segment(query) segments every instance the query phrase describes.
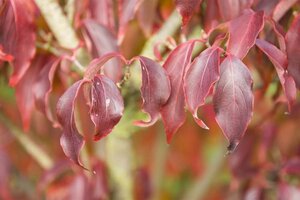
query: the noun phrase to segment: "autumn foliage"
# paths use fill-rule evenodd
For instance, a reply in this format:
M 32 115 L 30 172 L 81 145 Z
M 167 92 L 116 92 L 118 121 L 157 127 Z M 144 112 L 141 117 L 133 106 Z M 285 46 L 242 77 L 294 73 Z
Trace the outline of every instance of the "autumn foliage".
M 300 88 L 300 2 L 295 0 L 136 0 L 77 0 L 73 1 L 23 0 L 0 0 L 0 107 L 0 129 L 3 133 L 0 140 L 7 141 L 16 139 L 23 146 L 16 148 L 17 142 L 0 144 L 0 159 L 5 165 L 0 171 L 0 197 L 4 199 L 18 198 L 27 192 L 28 199 L 43 196 L 49 199 L 222 199 L 300 199 L 299 179 L 300 169 L 300 139 L 299 135 L 300 105 L 297 95 Z M 40 169 L 33 181 L 26 180 L 38 188 L 36 194 L 32 188 L 19 192 L 13 192 L 13 169 L 24 176 L 28 176 L 28 169 Z M 33 159 L 40 164 L 40 168 L 33 162 L 24 164 L 12 155 L 21 152 L 23 147 Z M 46 161 L 29 148 L 32 144 L 36 149 L 46 149 L 53 159 Z M 205 185 L 215 185 L 215 192 Z M 228 141 L 227 150 L 221 141 Z M 33 137 L 37 144 L 28 142 Z M 160 143 L 162 134 L 164 134 L 164 143 Z M 132 150 L 136 155 L 136 159 L 132 159 Z M 220 138 L 221 132 L 226 139 Z M 211 133 L 206 135 L 197 132 Z M 165 148 L 168 142 L 170 149 Z

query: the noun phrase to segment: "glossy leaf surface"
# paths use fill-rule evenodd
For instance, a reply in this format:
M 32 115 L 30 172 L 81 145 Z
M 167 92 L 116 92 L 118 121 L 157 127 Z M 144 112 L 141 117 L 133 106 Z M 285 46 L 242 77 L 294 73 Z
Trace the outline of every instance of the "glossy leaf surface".
M 237 18 L 233 19 L 229 24 L 229 31 L 230 35 L 228 43 L 228 52 L 234 55 L 240 59 L 243 59 L 247 54 L 251 47 L 255 44 L 255 40 L 262 29 L 264 24 L 264 15 L 263 11 L 260 11 L 256 13 L 252 11 L 248 10 L 245 13 Z
M 91 94 L 91 101 L 92 103 L 90 111 L 90 115 L 96 129 L 96 135 L 94 136 L 94 140 L 99 140 L 107 135 L 111 132 L 113 128 L 120 120 L 123 114 L 124 106 L 123 100 L 121 95 L 118 89 L 113 81 L 103 75 L 96 75 L 92 81 Z
M 282 86 L 289 105 L 289 110 L 291 110 L 291 107 L 296 99 L 296 87 L 295 83 L 293 79 L 286 69 L 287 69 L 287 59 L 286 55 L 275 46 L 263 40 L 257 39 L 256 41 L 256 45 L 266 54 L 275 67 L 277 73 Z
M 75 163 L 80 166 L 83 167 L 79 159 L 79 154 L 85 142 L 83 138 L 79 133 L 75 123 L 75 118 L 74 114 L 75 106 L 75 102 L 80 90 L 84 83 L 82 80 L 76 82 L 70 87 L 66 91 L 60 98 L 57 104 L 57 116 L 59 123 L 63 126 L 63 131 L 62 135 L 60 139 L 60 143 L 65 154 L 69 158 Z
M 288 62 L 288 70 L 291 75 L 294 79 L 296 83 L 297 88 L 300 89 L 300 45 L 299 47 L 300 41 L 300 15 L 298 15 L 294 20 L 291 26 L 286 35 L 287 54 Z
M 220 70 L 220 78 L 217 85 L 213 99 L 214 107 L 216 115 L 216 120 L 222 130 L 224 135 L 229 141 L 228 152 L 234 151 L 244 134 L 252 116 L 253 108 L 253 102 L 254 100 L 252 92 L 252 78 L 248 69 L 239 59 L 233 56 L 229 56 L 221 63 Z
M 192 50 L 195 42 L 187 42 L 180 45 L 170 53 L 166 61 L 163 66 L 167 72 L 170 80 L 171 88 L 171 94 L 167 102 L 163 107 L 161 113 L 164 124 L 168 142 L 170 142 L 173 135 L 177 130 L 181 127 L 185 120 L 185 111 L 184 107 L 185 103 L 183 88 L 183 80 L 188 67 L 191 61 Z
M 138 126 L 149 126 L 154 124 L 158 120 L 162 106 L 166 103 L 169 97 L 171 92 L 170 83 L 168 76 L 165 70 L 156 62 L 148 58 L 141 56 L 139 59 L 141 64 L 142 74 L 142 84 L 141 91 L 143 102 L 143 110 L 149 114 L 150 120 L 146 122 L 142 121 L 135 122 Z
M 188 107 L 194 118 L 197 123 L 202 127 L 208 129 L 208 127 L 199 119 L 197 115 L 197 111 L 200 106 L 204 105 L 206 98 L 210 90 L 213 85 L 219 78 L 219 60 L 220 52 L 218 48 L 214 47 L 210 47 L 204 51 L 197 57 L 193 61 L 185 77 L 185 82 L 184 86 L 185 92 L 185 96 Z

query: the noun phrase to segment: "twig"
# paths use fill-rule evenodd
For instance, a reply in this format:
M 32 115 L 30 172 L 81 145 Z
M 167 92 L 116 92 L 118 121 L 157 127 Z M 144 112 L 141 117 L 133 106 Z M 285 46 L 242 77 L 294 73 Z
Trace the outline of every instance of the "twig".
M 49 155 L 40 148 L 32 139 L 28 137 L 28 135 L 24 133 L 18 128 L 6 117 L 1 113 L 0 114 L 0 120 L 2 123 L 4 125 L 9 129 L 11 133 L 19 142 L 22 146 L 27 152 L 42 168 L 46 170 L 52 168 L 53 164 L 53 162 Z

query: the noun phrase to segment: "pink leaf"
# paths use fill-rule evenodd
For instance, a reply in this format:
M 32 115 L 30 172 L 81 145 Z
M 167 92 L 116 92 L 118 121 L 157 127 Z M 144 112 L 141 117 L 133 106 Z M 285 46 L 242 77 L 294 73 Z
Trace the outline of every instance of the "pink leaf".
M 247 67 L 237 58 L 233 56 L 228 56 L 222 63 L 220 67 L 221 73 L 216 89 L 213 99 L 215 112 L 216 112 L 216 120 L 222 130 L 224 135 L 229 141 L 228 152 L 234 151 L 244 134 L 252 116 L 253 110 L 253 102 L 254 100 L 252 92 L 252 78 L 250 73 Z
M 75 163 L 80 166 L 83 167 L 79 159 L 79 154 L 85 142 L 83 138 L 79 133 L 76 126 L 75 121 L 74 111 L 75 107 L 75 102 L 81 88 L 85 82 L 81 80 L 76 82 L 69 88 L 66 91 L 60 98 L 57 104 L 57 117 L 59 122 L 63 128 L 63 133 L 60 139 L 60 143 L 65 154 L 69 158 Z
M 33 91 L 35 102 L 36 107 L 44 114 L 46 115 L 48 119 L 52 122 L 54 122 L 54 119 L 50 109 L 50 106 L 48 101 L 49 99 L 49 95 L 52 90 L 52 86 L 55 72 L 61 60 L 53 56 L 48 56 L 47 61 L 43 67 L 40 71 L 36 79 L 35 83 L 33 87 Z
M 214 47 L 210 47 L 204 51 L 197 57 L 193 61 L 185 77 L 185 82 L 184 86 L 185 92 L 185 96 L 188 107 L 198 125 L 204 128 L 208 129 L 208 128 L 201 119 L 199 119 L 197 115 L 197 111 L 200 106 L 204 105 L 206 98 L 210 90 L 214 84 L 219 78 L 219 64 L 220 66 L 219 60 L 220 52 L 218 48 Z
M 217 1 L 219 0 L 209 0 L 206 2 L 207 6 L 205 10 L 205 14 L 203 15 L 204 19 L 204 29 L 206 33 L 208 33 L 219 24 L 220 16 L 218 4 Z
M 180 45 L 171 52 L 163 66 L 167 72 L 170 80 L 171 88 L 171 94 L 167 102 L 163 107 L 161 112 L 162 118 L 167 136 L 167 140 L 170 144 L 170 142 L 174 133 L 181 127 L 185 120 L 185 111 L 184 106 L 185 102 L 184 99 L 183 84 L 183 80 L 189 64 L 190 64 L 194 42 L 187 42 Z
M 273 20 L 270 20 L 270 22 L 277 38 L 279 45 L 280 49 L 282 52 L 286 52 L 286 47 L 285 36 L 286 34 L 280 24 L 279 24 Z
M 35 44 L 36 38 L 35 34 L 34 17 L 35 8 L 33 2 L 30 0 L 26 1 L 22 0 L 9 0 L 4 2 L 0 8 L 1 13 L 0 18 L 0 43 L 3 47 L 3 51 L 8 54 L 13 55 L 14 59 L 12 63 L 14 69 L 12 75 L 10 79 L 10 83 L 13 87 L 18 83 L 29 67 L 31 59 L 35 56 Z
M 182 17 L 182 26 L 185 26 L 190 20 L 194 12 L 198 9 L 199 9 L 200 4 L 202 0 L 176 0 L 176 5 L 177 9 L 181 15 Z
M 17 105 L 21 115 L 23 126 L 24 131 L 28 131 L 28 130 L 30 126 L 31 115 L 34 107 L 34 98 L 33 91 L 32 89 L 40 69 L 45 63 L 47 61 L 46 56 L 44 56 L 38 55 L 33 61 L 30 67 L 19 81 L 15 87 L 16 91 L 16 99 Z
M 143 0 L 137 12 L 138 18 L 139 23 L 143 31 L 147 37 L 150 37 L 153 30 L 153 25 L 155 21 L 156 17 L 156 11 L 159 0 L 155 0 L 147 1 Z
M 93 122 L 96 128 L 96 135 L 94 136 L 94 140 L 99 140 L 107 135 L 111 132 L 113 128 L 120 120 L 123 114 L 124 106 L 123 100 L 121 95 L 118 89 L 113 81 L 106 77 L 102 75 L 96 75 L 93 80 L 92 83 L 91 93 L 92 105 L 90 109 L 90 115 Z
M 256 41 L 256 45 L 266 54 L 275 67 L 277 73 L 280 81 L 283 88 L 283 90 L 287 99 L 289 108 L 289 111 L 291 111 L 291 107 L 295 101 L 296 99 L 296 87 L 295 82 L 291 76 L 286 69 L 287 67 L 287 59 L 286 55 L 275 46 L 263 40 L 257 39 Z
M 13 56 L 10 55 L 5 53 L 4 51 L 3 53 L 3 49 L 1 45 L 0 46 L 0 61 L 6 61 L 11 62 L 13 60 Z
M 263 11 L 260 11 L 255 13 L 252 11 L 247 10 L 244 14 L 239 17 L 232 20 L 229 25 L 229 31 L 230 35 L 228 45 L 228 52 L 234 55 L 240 59 L 243 59 L 247 54 L 251 47 L 255 44 L 255 40 L 262 29 L 264 25 L 264 15 Z
M 117 40 L 113 34 L 106 28 L 102 25 L 97 23 L 96 21 L 89 19 L 88 19 L 84 21 L 85 28 L 92 42 L 92 44 L 93 50 L 92 48 L 93 57 L 95 58 L 103 56 L 105 54 L 113 52 L 119 52 L 119 49 L 117 44 Z M 106 63 L 104 67 L 104 73 L 110 78 L 116 82 L 117 82 L 121 79 L 122 73 L 122 68 L 121 64 L 119 60 L 114 59 Z
M 218 4 L 220 11 L 220 13 L 222 17 L 225 21 L 230 20 L 238 16 L 242 13 L 242 11 L 248 8 L 250 8 L 253 3 L 253 0 L 218 0 Z
M 126 29 L 128 25 L 129 21 L 133 19 L 136 12 L 139 6 L 142 1 L 140 0 L 118 0 L 118 4 L 119 6 L 118 10 L 119 14 L 119 30 L 118 37 L 120 41 L 122 41 L 125 34 Z
M 114 17 L 113 6 L 113 1 L 109 0 L 89 0 L 89 7 L 92 19 L 93 19 L 110 30 L 110 31 L 114 31 L 115 27 Z
M 300 89 L 300 45 L 299 47 L 300 41 L 300 13 L 294 20 L 291 26 L 286 35 L 287 54 L 288 62 L 288 70 L 290 74 L 294 79 L 296 83 L 297 88 Z
M 288 10 L 290 10 L 292 6 L 298 2 L 298 0 L 281 0 L 276 6 L 273 12 L 273 18 L 276 22 L 280 20 L 285 14 Z
M 140 121 L 136 122 L 136 125 L 143 126 L 149 126 L 154 124 L 158 120 L 160 111 L 162 107 L 167 101 L 169 97 L 171 92 L 170 83 L 168 76 L 165 70 L 159 64 L 152 60 L 148 58 L 141 56 L 139 59 L 141 64 L 142 72 L 142 85 L 141 90 L 143 101 L 143 110 L 149 114 L 150 118 L 149 122 Z

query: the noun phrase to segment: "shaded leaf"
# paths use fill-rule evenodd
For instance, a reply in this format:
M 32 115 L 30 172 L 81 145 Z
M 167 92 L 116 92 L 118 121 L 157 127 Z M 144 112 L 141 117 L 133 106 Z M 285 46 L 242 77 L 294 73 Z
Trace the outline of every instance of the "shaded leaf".
M 185 120 L 185 111 L 184 106 L 185 102 L 184 99 L 183 84 L 183 80 L 189 64 L 190 64 L 194 42 L 187 42 L 183 43 L 173 50 L 169 55 L 163 66 L 167 72 L 170 80 L 171 88 L 171 94 L 167 102 L 163 107 L 161 112 L 162 118 L 164 124 L 168 142 L 170 142 L 173 135 L 177 130 L 181 127 Z
M 208 129 L 208 128 L 201 119 L 199 119 L 197 115 L 197 111 L 200 106 L 204 105 L 206 98 L 213 85 L 219 78 L 219 60 L 220 52 L 218 48 L 214 47 L 210 47 L 204 51 L 197 57 L 193 61 L 185 77 L 184 89 L 185 91 L 185 96 L 188 107 L 198 125 L 204 128 Z
M 35 8 L 33 2 L 30 0 L 26 1 L 22 0 L 9 0 L 4 2 L 0 8 L 1 15 L 0 20 L 0 43 L 3 47 L 3 51 L 7 54 L 13 55 L 14 59 L 12 62 L 13 68 L 14 68 L 13 73 L 10 79 L 10 83 L 13 87 L 18 83 L 29 67 L 31 59 L 35 56 L 35 44 L 36 38 L 35 34 L 34 17 Z
M 270 20 L 270 22 L 276 35 L 279 45 L 280 49 L 282 52 L 286 52 L 286 48 L 285 35 L 286 35 L 285 31 L 284 31 L 282 26 L 273 20 Z
M 92 53 L 94 58 L 97 58 L 102 56 L 108 53 L 115 52 L 119 52 L 119 48 L 117 44 L 117 40 L 115 36 L 104 26 L 91 19 L 88 19 L 84 21 L 84 25 L 87 32 L 92 42 L 92 48 L 93 46 Z M 116 82 L 117 82 L 121 79 L 122 73 L 122 67 L 120 61 L 116 59 L 113 59 L 105 64 L 104 69 L 104 73 L 110 78 Z
M 158 120 L 161 108 L 167 101 L 169 97 L 171 92 L 170 83 L 168 76 L 165 70 L 156 62 L 146 57 L 140 56 L 139 59 L 141 64 L 142 72 L 142 83 L 141 92 L 143 100 L 143 110 L 149 114 L 150 120 L 146 122 L 142 121 L 138 121 L 134 124 L 141 126 L 149 126 L 154 124 Z
M 202 0 L 176 0 L 176 7 L 180 14 L 181 14 L 182 18 L 182 26 L 184 26 L 188 23 L 192 16 L 194 12 L 198 9 L 199 9 L 200 4 Z
M 143 0 L 138 10 L 137 14 L 139 23 L 142 29 L 146 36 L 150 37 L 152 32 L 152 30 L 156 15 L 156 9 L 159 2 L 159 0 L 154 0 L 148 1 Z
M 263 40 L 257 39 L 256 41 L 256 45 L 266 54 L 275 67 L 277 73 L 280 81 L 283 88 L 283 90 L 287 99 L 289 108 L 289 111 L 291 111 L 291 107 L 295 101 L 296 99 L 296 87 L 295 83 L 293 79 L 286 69 L 287 69 L 287 59 L 286 55 L 275 46 Z
M 204 19 L 204 29 L 206 33 L 208 33 L 219 24 L 220 16 L 218 4 L 218 0 L 207 0 L 206 2 L 207 6 L 205 10 Z
M 0 46 L 0 61 L 6 61 L 11 62 L 13 60 L 13 56 L 10 55 L 5 53 L 4 51 L 3 53 L 3 49 L 1 45 Z
M 289 9 L 290 10 L 293 5 L 299 1 L 297 0 L 281 0 L 276 6 L 273 11 L 273 18 L 276 22 L 280 20 L 286 13 Z
M 264 24 L 264 15 L 263 11 L 260 11 L 256 13 L 252 11 L 248 10 L 244 14 L 239 17 L 232 20 L 229 25 L 229 31 L 230 35 L 228 43 L 228 52 L 234 55 L 240 59 L 243 59 L 247 54 L 251 47 L 255 44 L 255 40 L 262 29 Z
M 52 56 L 47 57 L 47 61 L 43 67 L 40 71 L 33 86 L 33 93 L 35 101 L 35 104 L 38 110 L 39 110 L 44 114 L 46 115 L 48 119 L 52 122 L 54 122 L 54 119 L 50 109 L 49 100 L 49 95 L 52 90 L 52 86 L 55 72 L 61 60 L 56 57 Z
M 129 22 L 131 20 L 134 18 L 135 13 L 137 10 L 139 6 L 142 1 L 140 0 L 118 0 L 118 5 L 119 5 L 118 9 L 119 23 L 119 30 L 118 37 L 120 41 L 122 41 L 125 34 L 126 29 Z
M 17 105 L 21 115 L 23 126 L 24 131 L 28 131 L 30 124 L 32 112 L 34 108 L 34 102 L 33 87 L 35 83 L 36 78 L 38 75 L 41 67 L 43 67 L 47 61 L 47 56 L 43 55 L 38 55 L 33 61 L 30 67 L 19 81 L 15 87 L 16 93 L 16 99 Z
M 221 16 L 225 21 L 233 19 L 240 15 L 245 9 L 250 8 L 253 3 L 253 0 L 218 0 L 218 8 L 219 6 Z
M 79 133 L 76 126 L 75 121 L 74 111 L 75 107 L 75 102 L 79 92 L 85 81 L 81 80 L 76 82 L 71 86 L 65 92 L 60 98 L 57 104 L 57 116 L 59 123 L 63 126 L 63 131 L 62 135 L 60 139 L 60 143 L 65 154 L 69 158 L 75 163 L 80 166 L 83 167 L 79 159 L 79 154 L 85 142 L 83 138 Z
M 229 141 L 228 152 L 234 151 L 244 134 L 252 116 L 253 110 L 253 102 L 254 100 L 252 92 L 252 78 L 250 73 L 247 67 L 237 58 L 233 56 L 228 56 L 222 63 L 220 67 L 221 72 L 219 80 L 213 98 L 214 107 L 216 115 L 216 120 L 222 130 L 224 135 Z
M 298 15 L 294 20 L 291 26 L 286 35 L 287 54 L 288 62 L 288 70 L 290 74 L 294 79 L 296 83 L 297 88 L 300 89 L 300 48 L 299 43 L 300 45 L 300 14 L 298 14 Z
M 113 5 L 113 1 L 109 0 L 89 0 L 89 8 L 91 15 L 92 19 L 93 19 L 110 30 L 114 32 L 115 26 L 114 18 Z
M 91 120 L 92 120 L 95 126 L 96 130 L 96 135 L 94 136 L 94 140 L 99 140 L 107 135 L 111 132 L 113 128 L 120 120 L 123 114 L 124 106 L 123 99 L 119 91 L 114 82 L 105 76 L 101 75 L 96 75 L 92 82 L 91 94 L 92 104 L 90 111 Z

